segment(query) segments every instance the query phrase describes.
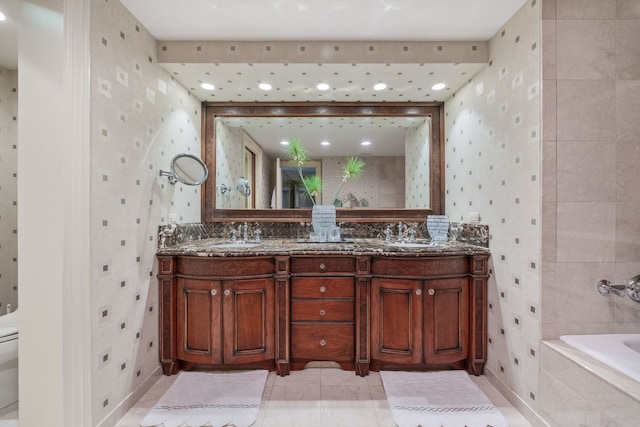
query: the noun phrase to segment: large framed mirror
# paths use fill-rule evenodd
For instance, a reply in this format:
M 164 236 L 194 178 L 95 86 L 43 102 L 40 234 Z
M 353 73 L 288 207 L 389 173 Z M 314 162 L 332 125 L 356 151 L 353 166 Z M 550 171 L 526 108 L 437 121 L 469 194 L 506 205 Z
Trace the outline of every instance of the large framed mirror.
M 321 166 L 323 182 L 330 182 L 338 176 L 338 165 L 349 156 L 357 156 L 365 161 L 365 174 L 343 193 L 344 206 L 337 209 L 337 221 L 379 222 L 384 221 L 425 221 L 427 214 L 444 214 L 444 161 L 443 154 L 444 134 L 443 103 L 364 103 L 315 102 L 293 103 L 257 103 L 203 103 L 203 143 L 204 159 L 210 174 L 203 187 L 202 216 L 204 222 L 235 221 L 308 221 L 311 217 L 311 209 L 301 204 L 302 208 L 278 208 L 294 205 L 277 201 L 288 191 L 295 191 L 295 183 L 290 187 L 278 185 L 287 169 L 285 150 L 280 144 L 293 138 L 302 140 L 311 152 L 310 157 Z M 251 177 L 252 198 L 250 202 L 230 184 L 240 177 Z M 363 141 L 371 142 L 370 146 L 359 145 Z

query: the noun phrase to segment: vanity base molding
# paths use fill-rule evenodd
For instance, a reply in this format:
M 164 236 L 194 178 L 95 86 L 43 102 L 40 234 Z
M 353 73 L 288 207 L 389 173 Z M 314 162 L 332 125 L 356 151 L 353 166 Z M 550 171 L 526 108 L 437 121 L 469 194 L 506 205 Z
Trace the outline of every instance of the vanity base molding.
M 442 254 L 411 256 L 313 254 L 262 256 L 217 256 L 158 255 L 161 306 L 160 315 L 160 361 L 166 375 L 176 374 L 180 369 L 205 368 L 225 369 L 258 368 L 273 370 L 283 377 L 313 361 L 331 361 L 361 376 L 386 368 L 419 369 L 466 369 L 470 374 L 481 375 L 486 359 L 486 318 L 488 267 L 489 253 L 483 252 L 478 254 Z

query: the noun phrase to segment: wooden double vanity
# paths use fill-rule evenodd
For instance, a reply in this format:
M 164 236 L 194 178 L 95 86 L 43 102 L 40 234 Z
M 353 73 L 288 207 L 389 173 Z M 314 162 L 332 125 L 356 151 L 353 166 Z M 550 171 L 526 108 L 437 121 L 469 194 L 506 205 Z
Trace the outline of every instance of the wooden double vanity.
M 486 248 L 459 243 L 445 243 L 438 245 L 392 245 L 373 239 L 343 243 L 314 244 L 283 240 L 233 246 L 214 239 L 162 249 L 158 251 L 161 310 L 161 362 L 166 376 L 197 366 L 220 368 L 262 367 L 286 376 L 292 370 L 302 369 L 309 361 L 332 361 L 363 376 L 383 368 L 424 369 L 457 368 L 479 376 L 482 372 L 486 357 L 486 294 L 489 252 Z

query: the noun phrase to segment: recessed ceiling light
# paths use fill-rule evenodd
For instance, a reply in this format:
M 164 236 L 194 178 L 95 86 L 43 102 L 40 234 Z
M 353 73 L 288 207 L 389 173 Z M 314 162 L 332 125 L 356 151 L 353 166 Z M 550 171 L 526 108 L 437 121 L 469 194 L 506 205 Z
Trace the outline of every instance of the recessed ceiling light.
M 208 90 L 214 90 L 216 86 L 210 83 L 202 83 L 201 86 L 203 89 Z
M 322 91 L 327 90 L 330 88 L 329 84 L 325 83 L 318 83 L 316 87 L 317 87 L 317 89 Z
M 258 85 L 261 90 L 263 90 L 267 91 L 272 89 L 272 86 L 270 84 L 266 83 L 261 83 Z
M 386 89 L 387 85 L 384 83 L 378 83 L 373 86 L 373 89 L 378 91 Z
M 371 142 L 369 141 L 365 141 L 361 142 L 362 147 L 363 146 L 367 146 L 371 145 Z
M 289 141 L 285 140 L 283 140 L 279 143 L 282 145 L 289 145 Z
M 437 83 L 432 86 L 432 90 L 441 90 L 445 88 L 446 86 L 446 84 L 444 83 Z
M 330 142 L 328 141 L 323 141 L 322 140 L 321 145 L 325 146 L 329 146 L 330 144 Z

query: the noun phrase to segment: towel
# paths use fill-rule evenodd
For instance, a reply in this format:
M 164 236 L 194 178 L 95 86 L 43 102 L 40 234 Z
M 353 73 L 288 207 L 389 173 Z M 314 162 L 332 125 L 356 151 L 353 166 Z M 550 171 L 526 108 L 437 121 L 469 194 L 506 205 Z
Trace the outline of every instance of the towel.
M 178 377 L 172 385 L 153 408 L 149 412 L 141 423 L 141 427 L 161 426 L 166 427 L 198 427 L 205 426 L 220 427 L 231 423 L 237 427 L 247 427 L 254 423 L 257 418 L 266 381 L 268 370 L 254 370 L 253 371 L 215 372 L 180 372 Z
M 469 377 L 465 371 L 458 370 L 441 372 L 414 372 L 384 371 L 380 373 L 394 419 L 399 427 L 508 427 L 507 421 L 489 399 Z

